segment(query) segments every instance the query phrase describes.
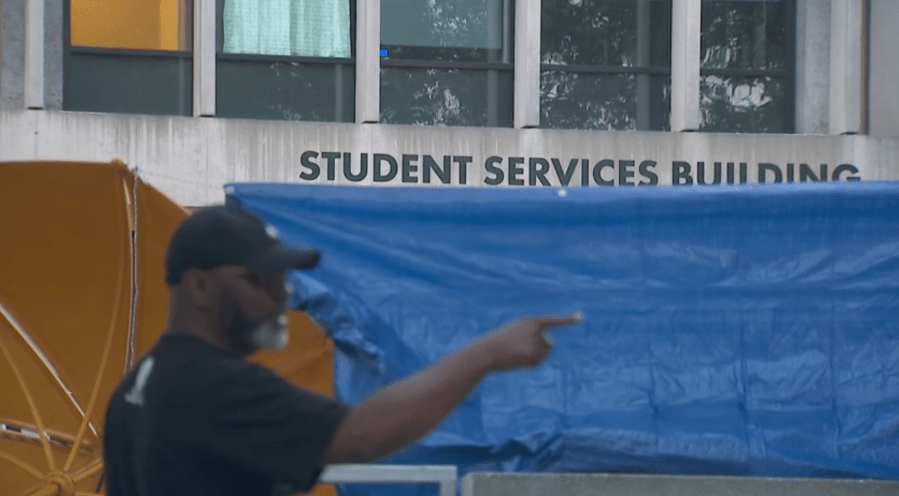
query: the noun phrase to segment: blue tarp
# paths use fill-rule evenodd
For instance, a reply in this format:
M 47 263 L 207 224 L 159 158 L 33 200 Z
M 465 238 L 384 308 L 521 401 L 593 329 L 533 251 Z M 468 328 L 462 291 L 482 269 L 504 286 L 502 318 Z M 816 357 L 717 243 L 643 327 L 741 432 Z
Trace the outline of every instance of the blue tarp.
M 355 404 L 383 385 L 414 372 L 495 327 L 524 315 L 582 311 L 584 323 L 554 333 L 554 351 L 542 367 L 489 376 L 448 420 L 417 445 L 388 459 L 395 463 L 456 463 L 461 470 L 614 472 L 899 479 L 899 183 L 858 183 L 626 189 L 596 188 L 377 188 L 255 184 L 229 184 L 227 199 L 263 216 L 291 243 L 319 246 L 323 262 L 315 270 L 290 275 L 310 311 L 336 340 L 336 390 L 340 399 Z M 367 494 L 364 488 L 345 488 L 344 493 Z

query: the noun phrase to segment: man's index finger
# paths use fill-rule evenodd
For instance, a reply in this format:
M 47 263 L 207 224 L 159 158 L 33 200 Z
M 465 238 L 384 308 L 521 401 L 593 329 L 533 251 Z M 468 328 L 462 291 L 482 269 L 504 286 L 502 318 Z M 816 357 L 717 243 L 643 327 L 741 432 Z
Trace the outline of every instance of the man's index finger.
M 580 323 L 583 319 L 583 315 L 580 311 L 572 314 L 553 316 L 540 317 L 535 320 L 539 328 L 544 331 L 555 328 L 573 325 Z

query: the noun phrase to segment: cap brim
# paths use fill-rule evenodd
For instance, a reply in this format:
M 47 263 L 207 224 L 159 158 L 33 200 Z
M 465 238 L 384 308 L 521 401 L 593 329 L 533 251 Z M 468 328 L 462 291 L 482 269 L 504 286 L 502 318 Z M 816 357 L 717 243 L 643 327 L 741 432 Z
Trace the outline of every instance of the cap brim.
M 277 244 L 275 244 L 264 252 L 254 260 L 247 264 L 247 267 L 264 273 L 273 273 L 282 272 L 292 269 L 308 269 L 313 267 L 319 262 L 320 254 L 318 250 L 307 248 L 292 248 Z

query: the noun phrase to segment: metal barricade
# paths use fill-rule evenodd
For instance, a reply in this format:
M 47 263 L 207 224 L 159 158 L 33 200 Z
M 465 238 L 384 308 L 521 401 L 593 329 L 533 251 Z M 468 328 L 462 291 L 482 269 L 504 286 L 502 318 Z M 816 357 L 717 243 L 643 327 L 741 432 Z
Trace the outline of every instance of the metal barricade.
M 390 465 L 368 464 L 340 464 L 326 466 L 320 478 L 320 482 L 335 483 L 404 483 L 421 484 L 428 483 L 437 484 L 439 489 L 439 496 L 456 496 L 457 469 L 454 465 Z

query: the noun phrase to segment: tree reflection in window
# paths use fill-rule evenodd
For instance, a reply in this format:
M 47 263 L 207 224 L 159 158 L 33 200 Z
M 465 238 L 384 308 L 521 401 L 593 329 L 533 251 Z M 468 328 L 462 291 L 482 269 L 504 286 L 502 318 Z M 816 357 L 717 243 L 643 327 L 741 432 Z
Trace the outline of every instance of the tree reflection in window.
M 793 25 L 792 0 L 746 0 L 738 1 L 704 0 L 702 5 L 701 68 L 700 108 L 701 112 L 701 129 L 706 131 L 758 133 L 763 132 L 790 132 L 792 128 L 792 53 L 790 47 Z
M 381 0 L 381 122 L 401 124 L 472 126 L 512 126 L 512 0 Z
M 475 126 L 495 125 L 508 125 L 511 121 L 512 93 L 512 71 L 499 71 L 493 76 L 487 71 L 473 70 L 398 68 L 387 67 L 381 70 L 381 101 L 393 103 L 381 106 L 381 122 L 426 125 Z M 505 115 L 500 118 L 489 115 L 491 108 L 505 110 Z M 491 88 L 507 88 L 507 91 L 490 93 Z
M 670 35 L 671 13 L 670 0 L 544 0 L 541 24 L 541 126 L 550 128 L 620 130 L 654 129 L 661 130 L 668 128 L 670 82 Z
M 777 78 L 763 77 L 724 77 L 709 75 L 701 78 L 700 103 L 703 130 L 717 132 L 755 133 L 760 132 L 782 132 L 784 125 L 783 104 L 786 97 L 783 82 Z

